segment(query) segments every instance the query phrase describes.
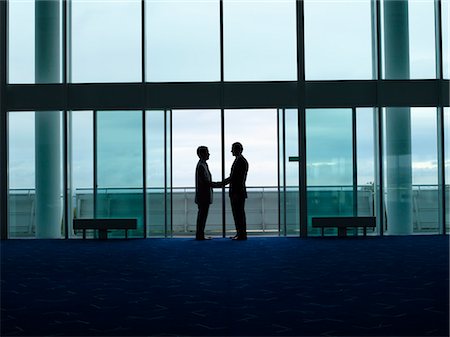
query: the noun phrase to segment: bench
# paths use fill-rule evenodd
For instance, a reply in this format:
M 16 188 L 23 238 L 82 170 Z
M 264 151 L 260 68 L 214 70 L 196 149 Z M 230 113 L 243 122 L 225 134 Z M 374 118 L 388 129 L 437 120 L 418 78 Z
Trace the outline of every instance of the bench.
M 88 219 L 73 219 L 73 230 L 83 230 L 83 239 L 87 238 L 86 237 L 86 229 L 98 230 L 99 234 L 99 239 L 107 239 L 108 230 L 125 229 L 125 238 L 128 238 L 128 230 L 137 228 L 137 218 L 114 218 L 106 219 L 108 218 L 94 219 L 90 218 Z
M 312 217 L 312 228 L 321 228 L 322 237 L 324 234 L 324 229 L 334 227 L 338 228 L 338 236 L 340 237 L 347 236 L 347 228 L 351 227 L 356 228 L 362 227 L 363 229 L 364 236 L 366 236 L 367 230 L 368 227 L 372 228 L 376 228 L 376 218 L 371 216 L 360 216 L 356 217 Z

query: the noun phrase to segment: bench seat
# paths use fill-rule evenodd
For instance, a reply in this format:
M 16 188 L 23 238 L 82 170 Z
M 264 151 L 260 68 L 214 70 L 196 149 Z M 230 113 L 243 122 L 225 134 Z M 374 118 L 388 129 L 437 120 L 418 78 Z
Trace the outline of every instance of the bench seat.
M 372 216 L 359 216 L 355 217 L 352 216 L 348 217 L 312 217 L 312 228 L 321 228 L 322 236 L 324 236 L 324 228 L 338 228 L 338 236 L 347 236 L 347 228 L 351 227 L 354 228 L 358 228 L 362 227 L 364 235 L 365 237 L 367 233 L 367 228 L 376 228 L 376 218 Z
M 73 219 L 73 230 L 83 230 L 83 239 L 87 238 L 86 237 L 86 230 L 98 230 L 100 239 L 107 239 L 108 230 L 118 230 L 122 229 L 125 230 L 125 237 L 128 238 L 128 230 L 137 228 L 137 218 L 103 218 L 95 219 L 90 218 L 86 219 Z

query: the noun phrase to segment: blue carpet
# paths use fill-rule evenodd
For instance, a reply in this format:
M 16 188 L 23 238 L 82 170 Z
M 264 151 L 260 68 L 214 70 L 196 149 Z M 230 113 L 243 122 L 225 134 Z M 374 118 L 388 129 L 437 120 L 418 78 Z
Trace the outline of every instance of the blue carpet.
M 263 336 L 449 336 L 449 240 L 443 236 L 410 236 L 405 237 L 335 238 L 251 238 L 247 241 L 232 241 L 224 238 L 200 242 L 189 239 L 110 240 L 10 240 L 1 242 L 1 336 L 44 336 L 52 335 L 75 336 Z

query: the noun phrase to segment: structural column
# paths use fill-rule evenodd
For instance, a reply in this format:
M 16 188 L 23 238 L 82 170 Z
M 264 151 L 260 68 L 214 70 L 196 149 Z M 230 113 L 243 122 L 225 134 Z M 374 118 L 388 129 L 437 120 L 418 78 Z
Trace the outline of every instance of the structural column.
M 61 111 L 36 111 L 35 116 L 35 141 L 36 159 L 35 163 L 36 181 L 36 201 L 35 205 L 36 233 L 36 238 L 61 238 L 62 221 L 61 156 Z M 50 0 L 37 0 L 35 5 L 35 83 L 59 83 L 61 75 L 60 58 L 61 49 L 60 40 L 60 1 Z
M 387 234 L 396 235 L 405 235 L 412 234 L 413 229 L 412 176 L 411 141 L 411 116 L 409 107 L 388 107 L 385 114 L 386 170 L 386 194 Z M 384 4 L 384 17 L 385 79 L 410 79 L 408 12 L 408 0 L 400 0 L 392 1 L 386 0 Z

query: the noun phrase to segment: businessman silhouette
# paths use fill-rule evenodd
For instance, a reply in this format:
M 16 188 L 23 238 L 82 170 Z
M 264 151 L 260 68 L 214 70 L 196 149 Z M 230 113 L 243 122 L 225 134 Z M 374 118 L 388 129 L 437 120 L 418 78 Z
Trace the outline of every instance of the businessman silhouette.
M 212 187 L 217 187 L 218 183 L 211 182 L 212 177 L 206 162 L 210 156 L 208 148 L 205 146 L 199 146 L 197 149 L 197 153 L 199 160 L 196 167 L 195 180 L 195 186 L 196 190 L 195 197 L 195 202 L 198 206 L 196 233 L 196 240 L 207 240 L 210 238 L 205 238 L 205 227 L 210 205 L 213 200 L 213 192 Z
M 230 184 L 229 193 L 232 211 L 236 229 L 236 235 L 231 239 L 238 240 L 246 240 L 247 238 L 246 226 L 245 203 L 247 197 L 246 184 L 245 186 L 249 164 L 242 154 L 243 150 L 242 144 L 238 142 L 232 144 L 232 154 L 236 157 L 231 168 L 230 176 L 224 180 L 223 185 Z

